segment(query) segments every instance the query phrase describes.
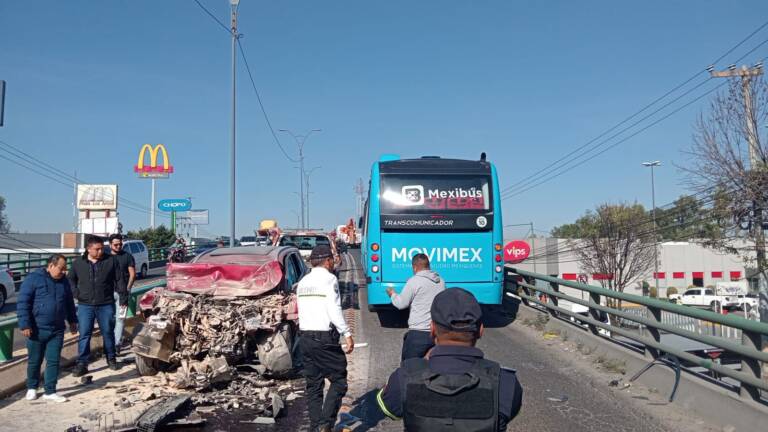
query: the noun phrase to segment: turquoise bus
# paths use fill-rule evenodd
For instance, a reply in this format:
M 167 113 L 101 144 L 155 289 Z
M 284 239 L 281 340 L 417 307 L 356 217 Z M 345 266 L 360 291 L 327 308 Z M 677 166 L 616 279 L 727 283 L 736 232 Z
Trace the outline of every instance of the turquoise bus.
M 385 155 L 372 165 L 368 196 L 361 221 L 363 235 L 362 256 L 366 271 L 369 309 L 391 304 L 386 292 L 387 287 L 393 287 L 398 293 L 412 274 L 411 259 L 415 254 L 424 253 L 430 258 L 431 267 L 444 278 L 447 287 L 462 287 L 473 293 L 481 304 L 501 304 L 503 284 L 502 217 L 499 189 L 496 170 L 493 164 L 487 161 L 484 152 L 479 160 L 444 159 L 432 156 L 415 159 L 402 159 L 396 155 Z

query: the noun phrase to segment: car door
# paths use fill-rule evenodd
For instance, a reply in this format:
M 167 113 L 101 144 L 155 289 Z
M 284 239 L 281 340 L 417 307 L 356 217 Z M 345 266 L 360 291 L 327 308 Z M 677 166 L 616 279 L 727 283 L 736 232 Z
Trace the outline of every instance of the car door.
M 294 286 L 299 282 L 300 276 L 297 272 L 296 267 L 293 261 L 294 259 L 294 254 L 289 254 L 285 256 L 283 265 L 285 273 L 285 288 L 286 292 L 294 292 Z
M 700 301 L 698 297 L 699 297 L 700 289 L 690 289 L 686 291 L 682 296 L 681 300 L 684 305 L 698 305 Z

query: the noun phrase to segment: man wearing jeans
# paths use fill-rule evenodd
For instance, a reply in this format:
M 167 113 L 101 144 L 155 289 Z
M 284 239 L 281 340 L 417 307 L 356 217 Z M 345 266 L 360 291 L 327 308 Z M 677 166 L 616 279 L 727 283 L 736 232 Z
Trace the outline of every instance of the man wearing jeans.
M 405 333 L 401 355 L 401 361 L 411 358 L 422 358 L 434 345 L 430 330 L 431 315 L 430 311 L 434 297 L 445 289 L 445 283 L 437 273 L 431 270 L 428 256 L 420 253 L 415 255 L 412 259 L 413 276 L 409 278 L 400 294 L 396 293 L 392 287 L 387 288 L 387 293 L 396 308 L 401 309 L 410 308 L 408 322 L 409 331 Z
M 67 398 L 57 394 L 56 389 L 58 379 L 60 359 L 65 329 L 65 322 L 69 322 L 70 330 L 74 335 L 77 331 L 77 320 L 72 292 L 68 281 L 65 277 L 67 263 L 64 255 L 56 254 L 49 258 L 45 269 L 38 269 L 28 275 L 22 284 L 17 303 L 17 314 L 19 326 L 23 335 L 27 338 L 28 361 L 27 368 L 27 389 L 26 399 L 31 401 L 37 399 L 37 390 L 39 386 L 41 368 L 44 358 L 46 363 L 44 378 L 44 393 L 43 400 L 55 402 L 66 402 Z
M 110 369 L 119 370 L 116 359 L 114 331 L 116 310 L 114 299 L 115 291 L 120 295 L 119 305 L 127 305 L 128 295 L 123 287 L 121 274 L 118 263 L 112 256 L 103 254 L 103 240 L 97 236 L 90 236 L 87 242 L 86 252 L 80 257 L 73 260 L 69 276 L 70 283 L 73 288 L 75 297 L 78 301 L 77 313 L 80 333 L 78 344 L 78 360 L 74 375 L 78 377 L 86 374 L 90 353 L 90 342 L 95 322 L 97 322 L 101 333 L 106 357 Z
M 110 255 L 117 261 L 121 275 L 121 289 L 117 291 L 129 293 L 133 285 L 136 276 L 135 267 L 135 261 L 132 255 L 123 249 L 123 237 L 119 234 L 113 234 L 109 236 Z M 120 296 L 116 291 L 115 296 L 116 311 L 115 338 L 116 353 L 119 353 L 121 348 L 125 321 L 127 309 L 127 304 L 121 306 L 120 301 Z

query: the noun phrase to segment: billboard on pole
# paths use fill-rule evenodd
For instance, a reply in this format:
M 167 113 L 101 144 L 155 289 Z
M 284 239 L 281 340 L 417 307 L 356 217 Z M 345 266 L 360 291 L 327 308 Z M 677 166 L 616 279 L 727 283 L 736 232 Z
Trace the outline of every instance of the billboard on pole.
M 80 210 L 117 210 L 117 185 L 77 184 L 77 208 Z
M 185 216 L 190 224 L 197 225 L 209 225 L 209 210 L 205 209 L 199 210 L 191 210 L 187 211 Z

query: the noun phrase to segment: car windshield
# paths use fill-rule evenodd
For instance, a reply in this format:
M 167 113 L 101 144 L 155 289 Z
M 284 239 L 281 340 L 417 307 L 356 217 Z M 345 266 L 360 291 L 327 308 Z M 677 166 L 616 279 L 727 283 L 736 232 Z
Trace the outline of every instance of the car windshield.
M 330 241 L 327 236 L 315 235 L 288 235 L 283 237 L 280 241 L 280 246 L 293 246 L 303 250 L 310 250 L 319 245 L 330 245 Z

